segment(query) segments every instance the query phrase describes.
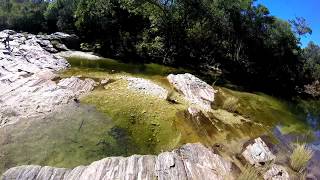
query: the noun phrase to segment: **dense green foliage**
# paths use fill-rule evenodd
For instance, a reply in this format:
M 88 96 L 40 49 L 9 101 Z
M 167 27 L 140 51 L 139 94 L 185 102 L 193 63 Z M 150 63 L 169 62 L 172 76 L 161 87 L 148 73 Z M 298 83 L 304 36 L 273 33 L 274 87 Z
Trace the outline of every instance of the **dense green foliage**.
M 266 7 L 257 3 L 253 0 L 134 0 L 55 0 L 49 3 L 43 0 L 1 0 L 0 23 L 1 27 L 10 28 L 26 31 L 42 31 L 46 32 L 61 31 L 76 33 L 95 50 L 103 55 L 142 62 L 149 61 L 177 66 L 185 66 L 204 71 L 218 67 L 223 70 L 225 77 L 244 85 L 275 93 L 288 92 L 294 92 L 296 87 L 319 78 L 319 57 L 312 54 L 314 48 L 310 46 L 303 51 L 300 47 L 299 37 L 312 32 L 303 18 L 297 18 L 288 22 L 277 18 L 271 15 Z
M 46 11 L 45 10 L 44 16 L 47 21 L 47 25 L 49 30 L 52 31 L 58 31 L 56 30 L 67 32 L 74 32 L 75 30 L 75 24 L 74 26 L 75 20 L 74 13 L 77 3 L 75 0 L 58 0 L 53 3 L 49 4 Z
M 46 23 L 45 18 L 44 20 L 43 12 L 46 10 L 48 3 L 41 0 L 0 0 L 0 29 L 4 29 L 7 28 L 21 30 L 31 32 L 37 32 L 47 30 Z
M 306 48 L 305 48 L 303 53 L 304 59 L 305 60 L 304 67 L 305 75 L 309 77 L 306 78 L 312 81 L 320 80 L 320 47 L 312 42 L 310 42 Z

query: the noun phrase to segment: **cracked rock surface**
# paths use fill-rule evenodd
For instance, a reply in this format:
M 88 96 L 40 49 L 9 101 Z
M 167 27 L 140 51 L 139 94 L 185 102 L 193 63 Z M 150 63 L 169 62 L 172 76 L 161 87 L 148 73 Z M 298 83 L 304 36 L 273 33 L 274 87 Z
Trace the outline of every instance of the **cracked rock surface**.
M 94 162 L 87 166 L 79 166 L 72 169 L 57 168 L 45 166 L 45 167 L 31 165 L 15 167 L 10 169 L 3 174 L 3 180 L 19 179 L 20 180 L 47 180 L 51 179 L 68 180 L 74 179 L 85 180 L 97 180 L 126 179 L 130 180 L 143 179 L 158 179 L 162 180 L 171 179 L 203 179 L 222 180 L 226 177 L 233 179 L 231 172 L 232 166 L 230 162 L 225 160 L 220 156 L 214 153 L 209 149 L 198 143 L 194 144 L 187 144 L 178 149 L 168 152 L 163 152 L 157 156 L 153 155 L 135 155 L 128 157 L 110 157 Z
M 211 105 L 214 101 L 215 94 L 216 92 L 213 88 L 213 87 L 209 85 L 205 82 L 191 74 L 187 73 L 183 74 L 179 74 L 175 75 L 171 74 L 167 77 L 168 80 L 173 86 L 176 90 L 182 93 L 189 102 L 198 106 L 205 110 L 209 110 L 211 109 Z
M 58 82 L 54 81 L 56 77 L 55 72 L 69 67 L 68 62 L 62 57 L 53 55 L 41 47 L 40 41 L 35 35 L 18 33 L 10 30 L 5 30 L 0 32 L 0 103 L 0 127 L 9 124 L 16 122 L 21 118 L 25 118 L 44 115 L 58 107 L 60 105 L 68 103 L 79 96 L 93 89 L 94 85 L 94 80 L 81 80 L 74 77 L 63 79 Z M 9 38 L 9 47 L 7 46 L 7 42 L 5 40 Z

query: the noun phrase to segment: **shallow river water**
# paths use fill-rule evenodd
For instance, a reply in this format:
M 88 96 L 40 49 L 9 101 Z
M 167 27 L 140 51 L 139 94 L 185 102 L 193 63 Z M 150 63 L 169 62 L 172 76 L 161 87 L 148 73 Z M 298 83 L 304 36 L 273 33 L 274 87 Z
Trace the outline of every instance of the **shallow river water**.
M 95 104 L 90 104 L 91 100 L 85 100 L 79 104 L 66 105 L 62 110 L 55 112 L 43 119 L 30 119 L 22 120 L 17 124 L 0 129 L 0 174 L 8 168 L 25 164 L 34 164 L 64 167 L 74 167 L 80 165 L 85 165 L 108 156 L 128 156 L 135 153 L 144 154 L 148 153 L 153 154 L 166 150 L 170 150 L 184 143 L 200 141 L 210 146 L 219 144 L 219 147 L 227 147 L 226 153 L 239 153 L 243 143 L 249 139 L 264 136 L 270 144 L 280 147 L 288 146 L 295 141 L 306 141 L 315 150 L 320 150 L 320 103 L 316 101 L 307 101 L 297 100 L 293 102 L 284 101 L 261 93 L 250 93 L 235 91 L 220 87 L 219 91 L 239 98 L 240 108 L 234 118 L 240 115 L 249 120 L 238 124 L 226 123 L 218 120 L 213 123 L 204 120 L 197 128 L 194 123 L 184 115 L 180 108 L 185 108 L 181 105 L 167 105 L 168 109 L 172 108 L 177 111 L 171 116 L 166 117 L 165 122 L 153 122 L 157 115 L 149 116 L 144 115 L 148 112 L 148 107 L 138 106 L 133 111 L 139 111 L 139 116 L 132 114 L 127 115 L 122 108 L 116 111 L 107 108 L 115 107 L 107 103 L 105 108 L 101 108 Z M 62 73 L 62 77 L 77 75 L 88 76 L 97 73 L 101 76 L 105 73 L 110 75 L 123 74 L 147 78 L 168 87 L 165 76 L 171 73 L 178 73 L 187 71 L 182 69 L 176 69 L 155 64 L 136 65 L 120 63 L 116 61 L 107 59 L 93 61 L 84 59 L 68 59 L 73 68 Z M 144 126 L 148 127 L 145 132 L 150 134 L 154 137 L 143 136 Z M 108 101 L 108 95 L 113 96 L 106 91 L 103 97 Z M 152 149 L 148 148 L 151 144 L 158 148 Z M 145 117 L 150 123 L 143 122 Z M 140 127 L 142 132 L 137 133 Z M 98 88 L 95 92 L 100 93 Z M 319 152 L 316 157 L 319 158 Z

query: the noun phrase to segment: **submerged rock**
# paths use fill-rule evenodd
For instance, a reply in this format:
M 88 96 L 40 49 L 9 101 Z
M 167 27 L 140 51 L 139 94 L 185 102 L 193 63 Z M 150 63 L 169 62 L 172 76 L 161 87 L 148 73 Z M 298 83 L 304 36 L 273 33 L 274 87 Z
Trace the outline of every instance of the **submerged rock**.
M 257 166 L 255 167 L 263 166 L 268 162 L 274 161 L 275 157 L 265 143 L 261 138 L 256 138 L 253 143 L 246 146 L 244 151 L 243 151 L 242 155 L 246 160 L 246 161 L 252 165 Z
M 22 180 L 31 180 L 36 179 L 49 180 L 71 180 L 69 179 L 79 180 L 122 179 L 158 179 L 162 180 L 171 179 L 203 179 L 222 180 L 227 177 L 233 180 L 232 171 L 232 164 L 202 145 L 200 144 L 186 144 L 180 148 L 171 152 L 163 152 L 157 156 L 151 155 L 135 155 L 128 157 L 109 157 L 93 163 L 87 166 L 80 166 L 70 169 L 34 166 L 35 165 L 15 167 L 10 169 L 3 174 L 3 180 L 17 179 Z
M 206 128 L 208 127 L 212 127 L 216 128 L 215 123 L 200 110 L 197 108 L 193 107 L 189 107 L 186 112 L 186 114 L 189 120 L 190 120 L 194 127 L 202 136 L 207 137 L 209 136 Z
M 209 85 L 205 82 L 201 80 L 193 75 L 188 73 L 184 73 L 186 74 L 180 74 L 176 75 L 170 74 L 167 78 L 172 85 L 173 85 L 175 89 L 182 93 L 188 101 L 189 101 L 193 104 L 197 105 L 205 110 L 209 110 L 211 109 L 211 105 L 214 101 L 214 97 L 216 92 L 213 88 L 213 87 Z
M 93 54 L 95 53 L 89 52 L 73 51 L 63 51 L 65 52 L 61 52 L 57 53 L 57 55 L 67 58 L 83 58 L 91 60 L 97 60 L 102 59 L 102 57 L 95 55 Z
M 60 80 L 58 84 L 56 85 L 62 88 L 71 90 L 72 91 L 79 96 L 80 95 L 87 92 L 92 91 L 97 84 L 95 81 L 89 78 L 82 80 L 76 77 L 69 77 L 71 78 L 67 78 Z
M 131 78 L 127 78 L 128 84 L 128 88 L 140 92 L 158 97 L 163 99 L 167 97 L 168 93 L 168 91 L 162 87 L 154 83 L 149 80 L 144 79 L 140 78 L 136 78 L 130 77 Z
M 290 179 L 289 176 L 288 172 L 286 170 L 283 166 L 277 165 L 272 165 L 270 169 L 265 173 L 264 172 L 263 178 L 266 180 L 288 180 Z

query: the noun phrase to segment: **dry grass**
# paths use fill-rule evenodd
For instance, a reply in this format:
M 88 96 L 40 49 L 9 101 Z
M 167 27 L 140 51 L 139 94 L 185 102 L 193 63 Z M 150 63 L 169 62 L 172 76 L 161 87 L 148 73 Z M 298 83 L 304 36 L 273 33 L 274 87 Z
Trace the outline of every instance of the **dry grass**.
M 302 172 L 306 167 L 309 161 L 312 157 L 313 155 L 313 151 L 304 144 L 297 144 L 299 143 L 295 144 L 295 148 L 294 148 L 293 152 L 290 157 L 290 164 L 293 170 L 297 171 L 298 172 Z
M 306 176 L 307 178 L 307 173 L 306 172 L 302 172 L 298 174 L 298 180 L 306 180 L 307 179 Z
M 237 180 L 260 180 L 261 178 L 257 169 L 252 166 L 250 166 L 246 165 L 242 170 L 241 174 L 240 175 Z
M 234 112 L 238 109 L 239 105 L 239 99 L 235 97 L 228 97 L 223 103 L 222 108 L 230 112 Z

